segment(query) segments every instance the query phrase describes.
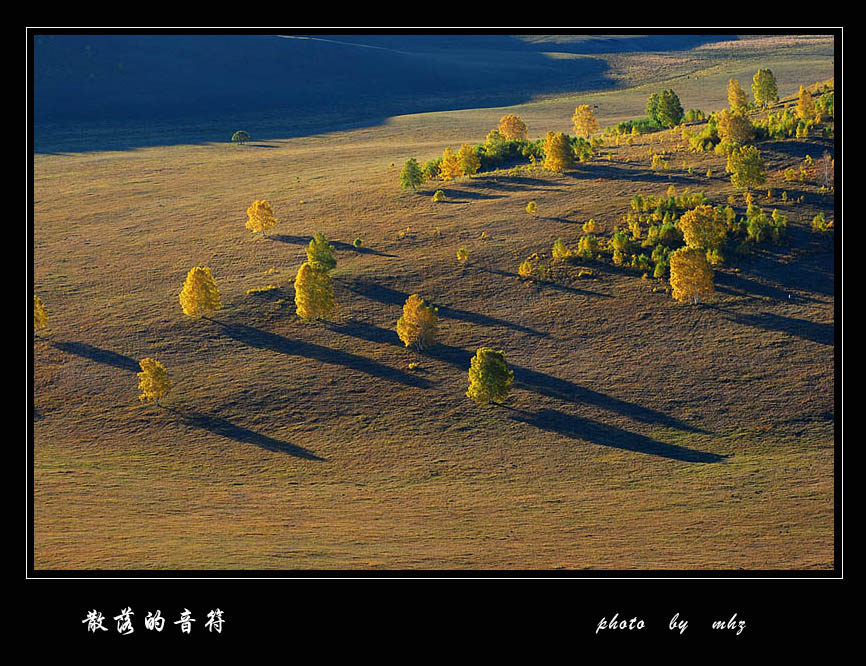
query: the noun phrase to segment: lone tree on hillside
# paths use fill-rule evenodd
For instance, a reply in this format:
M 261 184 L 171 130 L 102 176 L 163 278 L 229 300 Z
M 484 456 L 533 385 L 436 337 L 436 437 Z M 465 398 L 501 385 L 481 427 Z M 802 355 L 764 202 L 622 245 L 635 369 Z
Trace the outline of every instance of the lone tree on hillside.
M 526 140 L 528 137 L 528 129 L 524 121 L 517 114 L 509 114 L 501 118 L 497 127 L 500 135 L 506 140 Z
M 238 130 L 232 135 L 231 140 L 232 142 L 243 145 L 244 144 L 251 139 L 250 135 L 246 131 Z
M 272 209 L 269 203 L 265 200 L 256 200 L 247 208 L 248 219 L 244 226 L 254 233 L 260 232 L 264 237 L 266 230 L 276 225 L 278 221 L 275 217 Z
M 48 319 L 44 306 L 41 300 L 38 296 L 34 295 L 34 336 L 39 338 L 37 331 L 47 327 Z
M 587 138 L 591 137 L 595 133 L 599 131 L 600 127 L 593 110 L 588 103 L 576 107 L 572 120 L 576 136 Z
M 334 295 L 332 281 L 329 275 L 323 270 L 317 268 L 307 262 L 300 267 L 294 283 L 295 293 L 296 313 L 302 318 L 307 320 L 327 318 L 336 307 L 336 301 Z
M 306 250 L 306 254 L 308 262 L 312 267 L 322 272 L 327 273 L 335 268 L 337 261 L 334 255 L 334 247 L 328 240 L 324 233 L 320 232 L 316 232 L 313 238 L 310 242 Z
M 566 169 L 572 167 L 574 163 L 574 151 L 568 138 L 564 133 L 548 131 L 546 135 L 543 151 L 545 156 L 543 165 L 545 169 L 555 172 L 561 172 Z
M 731 174 L 731 182 L 735 187 L 749 190 L 753 186 L 759 186 L 766 182 L 767 174 L 765 165 L 759 151 L 753 146 L 745 146 L 733 149 L 728 157 L 726 171 Z
M 406 162 L 401 170 L 400 177 L 401 186 L 404 190 L 410 188 L 414 191 L 417 191 L 417 187 L 421 185 L 424 181 L 424 177 L 423 172 L 419 164 L 415 158 L 409 158 Z
M 731 110 L 736 111 L 745 109 L 748 104 L 748 98 L 746 93 L 741 86 L 738 80 L 733 79 L 729 79 L 728 88 L 727 87 L 728 102 Z
M 670 282 L 673 297 L 681 302 L 698 303 L 700 299 L 709 297 L 714 293 L 713 282 L 713 272 L 708 263 L 705 250 L 686 246 L 678 249 L 669 255 Z
M 194 317 L 201 317 L 210 312 L 221 309 L 222 305 L 219 291 L 209 267 L 194 267 L 189 271 L 182 291 L 179 296 L 180 303 L 185 314 Z
M 507 398 L 513 381 L 513 371 L 509 370 L 504 351 L 485 347 L 480 347 L 471 361 L 469 372 L 469 386 L 466 395 L 478 404 L 487 404 L 491 402 L 501 403 Z
M 403 314 L 397 322 L 396 329 L 399 337 L 406 347 L 413 346 L 419 350 L 429 349 L 436 344 L 438 324 L 438 315 L 437 308 L 426 304 L 418 294 L 412 294 L 406 301 L 403 308 Z
M 752 90 L 755 102 L 759 106 L 766 106 L 779 100 L 777 84 L 775 77 L 770 69 L 759 69 L 753 77 Z
M 147 402 L 154 401 L 157 406 L 159 406 L 159 400 L 173 388 L 173 383 L 168 379 L 166 370 L 160 362 L 150 358 L 146 358 L 139 362 L 142 372 L 137 373 L 139 380 L 138 390 L 142 392 L 138 399 L 142 402 Z

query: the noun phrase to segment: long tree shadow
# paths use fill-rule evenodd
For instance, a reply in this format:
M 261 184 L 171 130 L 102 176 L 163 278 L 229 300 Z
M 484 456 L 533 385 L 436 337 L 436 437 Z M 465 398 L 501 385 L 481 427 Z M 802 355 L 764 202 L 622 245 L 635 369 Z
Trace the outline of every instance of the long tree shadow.
M 833 346 L 835 342 L 835 323 L 824 323 L 783 316 L 771 313 L 743 314 L 730 312 L 725 314 L 729 320 L 739 324 L 771 331 L 776 331 L 785 333 L 826 346 Z
M 272 351 L 291 356 L 297 356 L 347 368 L 381 379 L 400 383 L 417 388 L 429 388 L 430 381 L 413 375 L 362 356 L 300 340 L 293 340 L 243 324 L 231 324 L 209 319 L 223 328 L 227 336 L 249 346 Z
M 585 388 L 573 382 L 541 372 L 508 363 L 514 374 L 513 388 L 520 388 L 567 402 L 587 404 L 620 414 L 644 423 L 663 426 L 694 433 L 708 434 L 708 431 L 683 422 L 662 412 Z M 430 357 L 441 360 L 468 371 L 474 353 L 450 345 L 440 344 L 425 353 Z
M 471 323 L 483 326 L 496 326 L 508 328 L 534 336 L 546 337 L 546 333 L 509 321 L 441 304 L 433 303 L 438 308 L 439 316 Z M 403 305 L 410 294 L 379 284 L 362 280 L 357 280 L 346 284 L 346 288 L 353 292 L 372 300 L 392 305 Z
M 803 278 L 799 281 L 791 280 L 789 284 L 777 285 L 750 277 L 742 273 L 735 273 L 724 271 L 718 271 L 714 277 L 715 284 L 714 288 L 721 293 L 753 299 L 771 299 L 781 301 L 788 300 L 792 289 L 804 289 L 829 296 L 833 295 L 832 288 L 828 289 L 827 285 L 830 281 L 824 273 L 814 271 L 810 272 L 800 266 L 790 266 L 790 272 L 796 272 Z M 808 297 L 798 296 L 799 301 L 815 301 L 816 299 Z
M 325 323 L 330 330 L 340 334 L 345 335 L 372 342 L 397 346 L 403 346 L 398 337 L 395 329 L 391 330 L 387 329 L 359 320 L 351 320 L 351 321 L 339 323 Z
M 309 460 L 322 461 L 326 460 L 303 447 L 285 442 L 276 439 L 234 424 L 224 419 L 211 415 L 198 412 L 191 412 L 185 413 L 165 406 L 164 408 L 178 415 L 184 423 L 194 427 L 199 428 L 240 443 L 248 443 L 270 451 L 287 454 L 296 457 Z
M 363 246 L 357 247 L 350 243 L 337 240 L 329 240 L 330 244 L 333 245 L 335 250 L 349 252 L 354 252 L 359 254 L 372 255 L 391 258 L 396 258 L 398 255 L 391 254 Z M 307 246 L 312 239 L 312 235 L 306 236 L 298 236 L 282 234 L 268 235 L 269 239 L 289 244 Z
M 51 342 L 53 346 L 61 351 L 117 368 L 132 372 L 139 372 L 141 369 L 138 361 L 130 357 L 112 351 L 99 348 L 88 344 L 79 342 Z
M 595 444 L 686 462 L 713 463 L 722 461 L 729 456 L 700 451 L 659 441 L 640 434 L 631 432 L 609 425 L 552 409 L 543 409 L 537 412 L 528 412 L 521 410 L 513 410 L 512 419 L 532 426 L 545 431 L 568 437 L 575 440 L 591 442 Z

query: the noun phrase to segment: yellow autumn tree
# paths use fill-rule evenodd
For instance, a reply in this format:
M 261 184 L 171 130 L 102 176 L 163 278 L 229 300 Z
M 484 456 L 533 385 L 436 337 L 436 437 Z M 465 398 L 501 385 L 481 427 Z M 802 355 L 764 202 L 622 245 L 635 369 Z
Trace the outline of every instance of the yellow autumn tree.
M 734 79 L 729 79 L 727 91 L 729 105 L 732 110 L 737 111 L 745 108 L 748 104 L 748 97 L 738 81 Z
M 594 133 L 599 131 L 600 127 L 593 110 L 587 103 L 576 107 L 572 120 L 576 136 L 587 138 L 591 137 Z
M 449 181 L 462 175 L 462 170 L 459 159 L 451 147 L 447 147 L 443 152 L 443 156 L 440 165 L 439 175 L 442 180 Z
M 751 122 L 745 115 L 738 111 L 731 111 L 728 109 L 723 109 L 718 117 L 717 131 L 722 142 L 742 144 L 752 141 L 755 135 L 755 128 Z
M 670 283 L 673 297 L 681 302 L 697 303 L 702 299 L 709 297 L 714 293 L 713 280 L 713 272 L 707 260 L 706 250 L 686 246 L 678 249 L 669 256 Z
M 815 103 L 810 93 L 809 93 L 802 84 L 799 90 L 797 108 L 797 117 L 803 120 L 809 120 L 815 117 L 817 111 Z
M 491 402 L 501 403 L 508 397 L 514 374 L 508 367 L 504 351 L 481 346 L 477 351 L 475 356 L 471 359 L 469 373 L 469 386 L 466 395 L 478 404 L 487 404 Z
M 185 314 L 194 317 L 200 317 L 212 311 L 222 308 L 220 293 L 209 267 L 194 267 L 189 271 L 182 291 L 179 296 L 180 303 Z
M 327 318 L 336 307 L 336 301 L 334 295 L 332 281 L 327 272 L 319 269 L 307 262 L 300 267 L 294 283 L 295 293 L 296 312 L 301 318 L 309 320 Z
M 460 167 L 461 175 L 473 176 L 479 170 L 481 162 L 472 145 L 465 143 L 460 147 L 456 156 Z
M 438 324 L 438 315 L 437 308 L 426 304 L 418 294 L 412 294 L 406 301 L 403 308 L 403 314 L 397 322 L 396 329 L 399 337 L 406 347 L 413 346 L 420 350 L 428 349 L 436 344 Z
M 548 131 L 546 135 L 543 151 L 544 150 L 545 157 L 543 165 L 545 169 L 555 172 L 560 172 L 574 165 L 574 152 L 568 139 L 564 133 Z
M 525 123 L 518 114 L 509 114 L 501 118 L 497 127 L 499 133 L 504 139 L 509 140 L 517 139 L 520 140 L 526 140 L 528 136 L 528 129 Z
M 137 373 L 139 380 L 138 390 L 142 392 L 138 399 L 142 402 L 147 402 L 154 401 L 157 406 L 159 406 L 159 400 L 173 388 L 173 383 L 168 379 L 166 370 L 160 362 L 151 358 L 146 358 L 140 361 L 141 372 Z
M 272 209 L 269 203 L 265 200 L 256 200 L 247 208 L 248 219 L 245 226 L 254 233 L 261 232 L 264 237 L 266 230 L 276 225 L 278 221 L 275 217 Z
M 702 205 L 685 212 L 681 217 L 677 225 L 682 232 L 685 241 L 690 248 L 702 248 L 706 250 L 718 250 L 724 245 L 727 234 L 727 223 L 724 215 L 717 213 L 711 205 Z
M 37 331 L 47 327 L 48 319 L 44 306 L 41 300 L 38 296 L 34 295 L 34 335 L 38 338 Z

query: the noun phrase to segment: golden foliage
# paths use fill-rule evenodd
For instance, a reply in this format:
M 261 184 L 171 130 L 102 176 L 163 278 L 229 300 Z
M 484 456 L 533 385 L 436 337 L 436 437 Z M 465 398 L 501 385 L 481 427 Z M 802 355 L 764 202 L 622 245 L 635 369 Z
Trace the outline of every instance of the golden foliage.
M 517 139 L 524 140 L 528 139 L 528 129 L 524 121 L 517 114 L 508 114 L 500 119 L 497 129 L 500 135 L 507 140 Z
M 403 314 L 397 322 L 396 327 L 398 335 L 407 347 L 414 346 L 420 350 L 428 349 L 436 344 L 436 340 L 438 325 L 438 319 L 437 308 L 425 304 L 422 298 L 417 294 L 412 294 L 406 301 L 403 308 Z
M 734 79 L 729 79 L 727 91 L 729 105 L 732 110 L 738 110 L 746 107 L 748 103 L 748 98 L 746 93 L 743 89 L 738 81 Z
M 722 142 L 731 142 L 741 144 L 747 143 L 753 139 L 755 134 L 755 128 L 747 117 L 738 111 L 731 111 L 728 109 L 723 109 L 719 115 L 718 122 L 718 135 Z
M 528 202 L 525 209 L 528 214 L 535 216 L 537 213 L 537 204 L 535 200 Z
M 43 304 L 41 300 L 38 296 L 34 295 L 34 332 L 42 329 L 46 327 L 48 322 L 48 318 Z
M 295 293 L 296 313 L 303 319 L 315 319 L 326 318 L 336 307 L 336 302 L 333 291 L 332 279 L 324 270 L 319 269 L 308 263 L 304 263 L 299 269 L 294 283 Z
M 554 172 L 561 172 L 565 169 L 570 168 L 574 162 L 574 152 L 568 139 L 564 133 L 548 131 L 545 138 L 544 149 L 545 159 L 543 164 L 544 168 Z
M 219 291 L 209 267 L 193 267 L 188 273 L 183 289 L 179 295 L 179 300 L 185 314 L 195 317 L 201 316 L 209 312 L 220 309 L 222 305 Z
M 815 117 L 817 111 L 815 103 L 810 93 L 801 85 L 799 90 L 797 108 L 797 117 L 803 120 L 809 120 Z
M 673 297 L 681 302 L 692 302 L 697 303 L 700 299 L 709 297 L 714 293 L 713 280 L 713 272 L 707 260 L 706 251 L 700 248 L 684 247 L 672 252 L 669 259 L 670 277 L 670 282 Z
M 480 169 L 481 162 L 472 145 L 465 143 L 461 145 L 456 156 L 460 167 L 461 175 L 468 176 L 474 175 Z
M 689 247 L 711 250 L 718 249 L 724 244 L 727 232 L 727 224 L 723 214 L 717 214 L 713 207 L 708 205 L 702 205 L 684 213 L 679 220 L 678 225 L 683 234 L 684 239 Z
M 504 351 L 485 347 L 477 349 L 476 355 L 472 358 L 468 375 L 470 384 L 466 395 L 478 404 L 486 404 L 490 402 L 502 403 L 508 396 L 513 379 L 513 371 L 509 370 Z
M 444 150 L 440 168 L 439 175 L 442 180 L 449 181 L 462 175 L 463 171 L 458 157 L 454 152 L 452 148 L 448 147 Z
M 168 379 L 166 370 L 160 362 L 150 358 L 146 358 L 139 362 L 142 372 L 137 373 L 139 380 L 138 390 L 142 392 L 138 399 L 142 402 L 154 401 L 159 406 L 159 400 L 173 388 L 173 383 Z
M 599 131 L 600 127 L 593 110 L 588 104 L 583 104 L 576 108 L 572 118 L 575 134 L 580 137 L 589 138 L 594 133 Z
M 264 236 L 266 230 L 276 225 L 278 221 L 275 217 L 272 209 L 269 203 L 265 200 L 256 200 L 247 208 L 248 219 L 245 226 L 254 233 L 261 232 Z

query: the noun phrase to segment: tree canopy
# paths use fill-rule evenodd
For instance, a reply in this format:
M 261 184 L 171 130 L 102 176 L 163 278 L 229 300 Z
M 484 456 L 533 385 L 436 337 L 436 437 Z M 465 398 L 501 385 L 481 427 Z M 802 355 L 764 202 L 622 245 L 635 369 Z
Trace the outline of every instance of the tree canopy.
M 260 232 L 265 235 L 266 230 L 276 225 L 278 221 L 274 215 L 272 208 L 268 201 L 264 200 L 256 200 L 247 208 L 248 219 L 245 224 L 248 229 L 254 233 Z
M 469 375 L 470 384 L 466 395 L 478 404 L 486 404 L 490 402 L 502 403 L 508 397 L 514 374 L 508 367 L 504 351 L 481 346 L 477 351 L 470 364 Z
M 147 402 L 154 401 L 157 406 L 159 405 L 159 400 L 173 388 L 173 383 L 168 379 L 166 370 L 160 362 L 151 358 L 145 358 L 139 362 L 142 371 L 137 374 L 139 381 L 138 389 L 142 392 L 138 399 L 143 402 Z
M 302 319 L 318 319 L 327 318 L 336 307 L 336 301 L 334 295 L 332 281 L 329 275 L 324 271 L 306 262 L 299 269 L 294 283 L 295 293 L 296 312 Z
M 753 77 L 752 88 L 755 103 L 760 106 L 766 106 L 779 100 L 778 91 L 776 79 L 771 70 L 765 68 L 757 71 Z
M 403 308 L 403 314 L 397 322 L 396 329 L 399 337 L 406 347 L 413 346 L 420 350 L 428 349 L 436 344 L 438 321 L 437 308 L 427 305 L 418 294 L 412 294 L 406 301 Z
M 416 188 L 424 182 L 424 174 L 419 164 L 415 158 L 409 158 L 406 162 L 401 170 L 400 176 L 401 186 L 404 189 L 418 190 Z
M 566 169 L 572 167 L 574 163 L 574 151 L 568 138 L 564 133 L 548 131 L 544 143 L 544 151 L 545 157 L 543 165 L 545 169 L 556 172 L 561 172 Z
M 183 288 L 179 296 L 180 303 L 185 314 L 194 317 L 200 317 L 212 311 L 220 309 L 222 305 L 219 290 L 209 267 L 194 267 L 189 271 Z

